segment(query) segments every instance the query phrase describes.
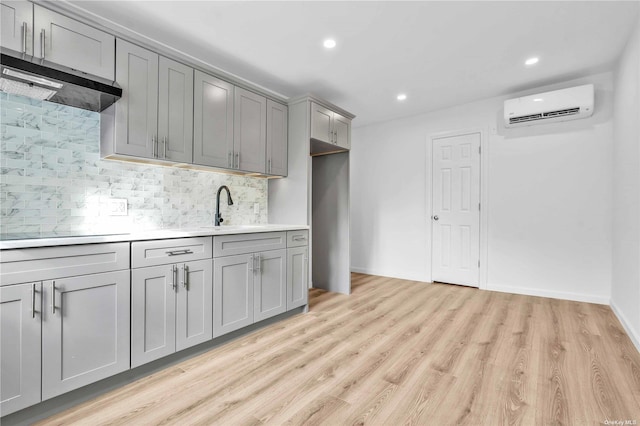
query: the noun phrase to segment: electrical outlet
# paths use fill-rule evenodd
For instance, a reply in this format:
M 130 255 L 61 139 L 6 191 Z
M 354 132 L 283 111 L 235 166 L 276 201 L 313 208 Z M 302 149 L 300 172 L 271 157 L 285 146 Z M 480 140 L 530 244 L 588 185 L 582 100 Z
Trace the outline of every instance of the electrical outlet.
M 124 216 L 128 215 L 128 208 L 127 199 L 113 198 L 109 198 L 107 206 L 107 212 L 109 216 Z
M 254 214 L 259 214 L 260 212 L 260 204 L 256 202 L 255 204 L 254 202 Z

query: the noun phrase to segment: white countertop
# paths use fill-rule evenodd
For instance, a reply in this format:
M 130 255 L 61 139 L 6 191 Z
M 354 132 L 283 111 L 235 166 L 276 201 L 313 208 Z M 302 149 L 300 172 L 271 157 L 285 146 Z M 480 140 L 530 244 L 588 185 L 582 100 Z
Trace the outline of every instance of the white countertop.
M 62 237 L 40 238 L 16 239 L 0 241 L 0 250 L 58 246 L 67 245 L 88 244 L 118 242 L 125 242 L 176 238 L 223 235 L 269 232 L 309 229 L 309 226 L 303 225 L 252 225 L 224 226 L 214 227 L 215 226 L 193 228 L 153 230 L 128 233 L 100 235 L 66 236 Z

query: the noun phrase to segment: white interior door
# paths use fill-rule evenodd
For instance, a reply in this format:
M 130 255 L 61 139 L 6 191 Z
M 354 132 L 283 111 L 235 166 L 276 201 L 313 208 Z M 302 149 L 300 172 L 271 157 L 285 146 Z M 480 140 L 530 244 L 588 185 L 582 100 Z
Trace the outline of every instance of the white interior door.
M 432 223 L 432 280 L 434 281 L 478 287 L 479 282 L 480 168 L 480 132 L 433 139 L 432 174 L 432 204 L 433 208 Z

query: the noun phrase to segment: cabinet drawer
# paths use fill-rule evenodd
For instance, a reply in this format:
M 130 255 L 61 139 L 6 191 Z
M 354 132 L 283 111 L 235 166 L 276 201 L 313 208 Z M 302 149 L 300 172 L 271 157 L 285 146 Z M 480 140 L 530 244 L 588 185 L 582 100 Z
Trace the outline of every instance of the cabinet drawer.
M 0 267 L 0 285 L 4 285 L 60 278 L 129 269 L 129 242 L 116 243 L 94 244 L 8 250 L 2 251 Z
M 212 237 L 195 237 L 193 238 L 186 238 L 133 242 L 131 246 L 131 260 L 132 268 L 136 268 L 161 265 L 177 262 L 185 262 L 212 258 Z
M 307 246 L 309 243 L 308 230 L 296 230 L 294 231 L 287 231 L 287 247 L 294 247 Z
M 286 232 L 270 232 L 266 233 L 261 233 L 215 236 L 214 239 L 214 257 L 236 255 L 286 248 Z

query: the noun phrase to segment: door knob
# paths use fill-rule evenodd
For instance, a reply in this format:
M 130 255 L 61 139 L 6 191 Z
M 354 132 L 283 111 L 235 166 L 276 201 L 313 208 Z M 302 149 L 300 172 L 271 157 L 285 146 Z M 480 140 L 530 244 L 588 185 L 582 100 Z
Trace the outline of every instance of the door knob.
M 438 221 L 439 219 L 439 218 L 436 214 L 434 217 L 433 215 L 433 220 Z

